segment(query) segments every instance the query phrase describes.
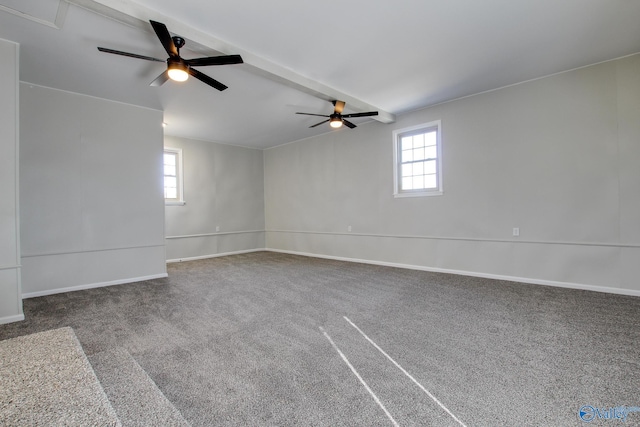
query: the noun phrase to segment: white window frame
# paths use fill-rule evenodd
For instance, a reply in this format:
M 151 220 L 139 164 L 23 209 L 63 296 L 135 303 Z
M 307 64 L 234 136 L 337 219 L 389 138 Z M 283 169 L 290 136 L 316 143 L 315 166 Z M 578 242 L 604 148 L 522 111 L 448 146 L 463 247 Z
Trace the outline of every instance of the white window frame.
M 183 174 L 183 168 L 182 149 L 176 148 L 165 147 L 163 153 L 163 194 L 164 192 L 164 154 L 174 154 L 176 157 L 176 163 L 177 197 L 169 199 L 170 198 L 165 198 L 165 205 L 185 205 L 184 197 Z
M 441 147 L 442 131 L 441 120 L 434 121 L 393 131 L 393 166 L 394 188 L 394 197 L 413 197 L 434 196 L 443 194 L 442 176 L 442 145 Z M 408 134 L 417 134 L 421 131 L 427 132 L 436 129 L 436 187 L 434 188 L 429 188 L 413 190 L 401 190 L 401 155 L 400 153 L 401 147 L 400 141 L 402 136 Z

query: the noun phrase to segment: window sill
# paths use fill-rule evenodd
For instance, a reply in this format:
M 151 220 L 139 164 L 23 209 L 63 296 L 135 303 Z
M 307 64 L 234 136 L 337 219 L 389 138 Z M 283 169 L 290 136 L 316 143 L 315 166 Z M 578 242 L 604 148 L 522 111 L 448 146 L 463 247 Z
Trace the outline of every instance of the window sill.
M 165 201 L 165 206 L 181 206 L 186 205 L 186 202 L 184 201 Z
M 394 198 L 402 198 L 417 197 L 421 197 L 438 196 L 443 195 L 443 191 L 422 191 L 418 192 L 412 192 L 394 193 Z

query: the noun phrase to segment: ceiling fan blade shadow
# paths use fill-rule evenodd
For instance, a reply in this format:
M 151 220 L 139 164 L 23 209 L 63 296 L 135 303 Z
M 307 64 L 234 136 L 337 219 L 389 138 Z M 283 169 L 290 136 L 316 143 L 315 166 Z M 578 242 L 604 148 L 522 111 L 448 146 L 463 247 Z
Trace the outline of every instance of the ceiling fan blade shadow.
M 294 114 L 305 115 L 314 116 L 325 117 L 329 117 L 329 115 L 315 114 L 311 113 L 297 112 Z
M 343 124 L 352 129 L 358 126 L 356 126 L 356 125 L 351 122 L 347 120 L 344 119 L 342 120 Z
M 345 105 L 345 102 L 336 100 L 332 102 L 335 108 L 335 113 L 340 114 L 341 114 L 344 109 Z
M 185 63 L 190 66 L 201 66 L 222 65 L 239 64 L 243 63 L 243 58 L 239 55 L 226 55 L 224 56 L 207 57 L 184 60 Z
M 228 88 L 227 86 L 216 80 L 192 68 L 188 68 L 188 73 L 195 78 L 212 87 L 220 91 L 222 91 Z
M 161 62 L 165 62 L 165 60 L 160 59 L 152 57 L 145 56 L 132 53 L 125 52 L 111 49 L 107 48 L 99 47 L 97 49 L 102 52 L 106 53 L 115 54 L 128 57 L 146 60 L 151 61 Z
M 171 36 L 167 28 L 164 24 L 151 20 L 149 20 L 155 32 L 167 53 L 172 57 L 179 57 L 178 49 L 175 45 Z
M 169 79 L 168 70 L 166 70 L 161 74 L 154 80 L 150 83 L 150 86 L 152 86 L 156 87 L 161 86 Z
M 369 112 L 355 113 L 342 115 L 343 118 L 352 117 L 358 117 L 377 116 L 378 114 L 377 110 L 376 112 Z
M 311 126 L 309 126 L 309 128 L 313 128 L 322 124 L 329 122 L 329 119 L 323 121 L 318 123 Z

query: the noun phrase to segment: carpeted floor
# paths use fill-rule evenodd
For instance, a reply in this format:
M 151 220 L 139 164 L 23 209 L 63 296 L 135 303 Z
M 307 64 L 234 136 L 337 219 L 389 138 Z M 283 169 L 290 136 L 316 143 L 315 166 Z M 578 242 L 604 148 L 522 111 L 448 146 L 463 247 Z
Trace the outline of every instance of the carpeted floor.
M 90 356 L 89 360 L 117 415 L 124 427 L 160 426 L 165 427 L 189 427 L 177 409 L 171 404 L 139 365 L 126 350 L 119 348 L 103 351 Z
M 640 406 L 640 298 L 622 296 L 302 257 L 268 252 L 262 252 L 168 265 L 170 278 L 24 300 L 25 322 L 0 326 L 0 339 L 71 325 L 88 356 L 120 348 L 129 353 L 192 426 L 300 425 L 333 426 L 415 425 L 427 426 L 580 425 L 579 408 L 605 408 Z M 628 413 L 627 424 L 640 424 L 640 413 Z M 415 382 L 385 356 L 390 356 Z
M 0 426 L 121 426 L 117 416 L 73 332 L 70 328 L 62 328 L 0 341 Z

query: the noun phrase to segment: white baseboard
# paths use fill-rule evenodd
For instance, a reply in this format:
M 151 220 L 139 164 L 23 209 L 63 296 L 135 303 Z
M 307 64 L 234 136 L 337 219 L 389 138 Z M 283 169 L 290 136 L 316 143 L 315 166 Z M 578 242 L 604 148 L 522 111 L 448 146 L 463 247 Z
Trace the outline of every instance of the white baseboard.
M 430 267 L 380 261 L 332 256 L 302 252 L 273 249 L 264 249 L 267 251 L 319 258 L 360 263 L 401 268 L 424 271 L 445 273 L 452 274 L 516 282 L 527 284 L 531 284 L 583 290 L 640 297 L 640 290 L 635 290 L 591 285 L 576 283 L 554 281 L 520 277 L 456 270 Z
M 22 321 L 25 319 L 24 314 L 19 314 L 21 315 L 8 316 L 0 318 L 0 324 L 12 323 L 15 322 Z
M 166 263 L 173 263 L 213 258 L 232 255 L 264 251 L 343 261 L 424 271 L 445 273 L 484 278 L 517 282 L 522 283 L 558 287 L 640 297 L 640 290 L 635 290 L 591 285 L 576 283 L 554 281 L 520 277 L 440 268 L 362 259 L 342 257 L 269 248 L 256 248 L 252 249 L 167 260 Z M 168 277 L 167 273 L 163 274 L 105 282 L 27 293 L 22 294 L 23 299 L 31 298 L 61 293 L 88 289 L 136 282 Z M 0 324 L 24 320 L 24 315 L 0 317 Z
M 199 260 L 219 257 L 233 255 L 248 253 L 266 251 L 268 250 L 264 248 L 257 248 L 253 249 L 237 251 L 221 253 L 212 254 L 192 257 L 187 257 L 183 258 L 173 259 L 166 260 L 167 263 L 173 263 L 189 261 Z
M 49 290 L 25 293 L 22 294 L 22 298 L 25 299 L 49 295 L 68 292 L 83 290 L 102 287 L 131 283 L 155 279 L 168 277 L 168 273 L 132 278 L 90 284 L 54 289 Z

